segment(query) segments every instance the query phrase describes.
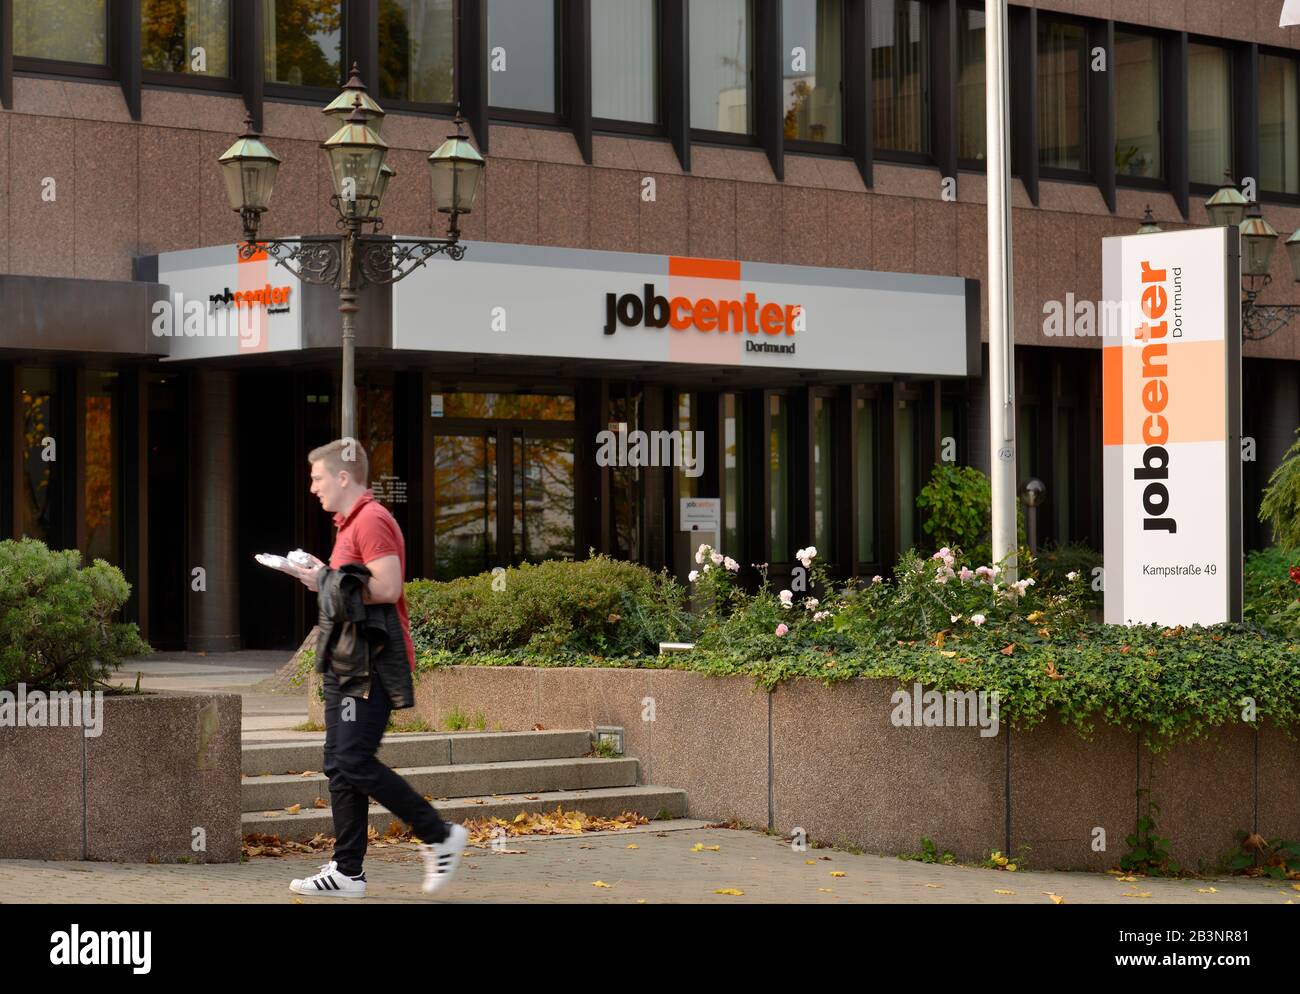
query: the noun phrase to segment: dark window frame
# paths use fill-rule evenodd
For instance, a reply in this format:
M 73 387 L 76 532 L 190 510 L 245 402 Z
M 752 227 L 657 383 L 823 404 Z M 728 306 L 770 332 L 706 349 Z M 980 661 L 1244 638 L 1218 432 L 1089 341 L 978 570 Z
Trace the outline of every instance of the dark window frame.
M 240 84 L 242 65 L 241 60 L 245 55 L 237 37 L 237 24 L 239 20 L 239 0 L 231 0 L 228 9 L 227 38 L 228 60 L 228 72 L 226 76 L 201 75 L 172 71 L 147 69 L 143 65 L 143 24 L 139 29 L 141 48 L 141 80 L 143 85 L 172 88 L 180 87 L 223 92 L 237 92 L 241 89 Z M 142 19 L 144 0 L 140 0 L 140 14 Z M 246 35 L 252 32 L 242 32 Z
M 565 111 L 568 95 L 564 87 L 565 51 L 564 41 L 569 27 L 565 12 L 563 0 L 551 0 L 553 9 L 554 69 L 554 102 L 556 109 L 553 113 L 503 107 L 493 104 L 489 95 L 487 104 L 489 122 L 496 123 L 520 124 L 569 127 L 568 116 Z M 487 35 L 484 57 L 488 93 L 490 94 L 491 64 L 491 37 Z M 485 34 L 490 28 L 485 24 Z M 488 13 L 484 10 L 485 22 Z
M 933 106 L 934 100 L 940 89 L 937 66 L 939 60 L 935 57 L 937 34 L 939 30 L 940 12 L 946 10 L 948 0 L 918 0 L 926 23 L 929 58 L 923 73 L 927 90 L 923 103 L 930 107 L 929 121 L 925 138 L 930 150 L 926 152 L 915 152 L 885 148 L 878 144 L 874 132 L 874 116 L 871 140 L 873 160 L 886 163 L 934 167 L 938 164 L 937 149 L 936 116 Z M 867 75 L 867 84 L 873 110 L 875 103 L 875 85 L 871 62 L 875 48 L 873 39 L 872 47 L 867 52 L 863 70 Z M 891 0 L 895 5 L 910 0 Z
M 460 103 L 463 92 L 461 74 L 462 61 L 460 57 L 459 30 L 462 8 L 466 0 L 452 0 L 452 100 L 448 102 L 429 102 L 385 97 L 377 84 L 373 96 L 379 102 L 386 112 L 390 110 L 407 113 L 411 113 L 450 118 L 455 114 Z M 378 65 L 374 70 L 378 75 Z
M 1093 151 L 1093 132 L 1098 119 L 1090 83 L 1091 32 L 1094 25 L 1101 22 L 1079 16 L 1039 10 L 1037 20 L 1037 34 L 1035 41 L 1034 63 L 1030 70 L 1037 81 L 1042 50 L 1038 42 L 1045 27 L 1055 24 L 1064 24 L 1080 28 L 1084 31 L 1082 72 L 1080 89 L 1083 100 L 1083 118 L 1080 133 L 1080 149 L 1088 164 L 1083 170 L 1048 166 L 1042 162 L 1043 145 L 1041 127 L 1035 129 L 1038 137 L 1036 152 L 1039 179 L 1070 182 L 1095 183 L 1099 172 Z M 1033 110 L 1036 120 L 1041 113 L 1042 89 L 1040 85 L 1036 89 L 1036 102 Z
M 274 81 L 264 75 L 266 38 L 262 37 L 261 51 L 253 54 L 259 60 L 265 98 L 286 102 L 306 102 L 327 104 L 336 97 L 347 77 L 354 55 L 351 49 L 351 32 L 353 17 L 352 5 L 346 0 L 338 0 L 342 8 L 343 16 L 340 32 L 340 51 L 339 64 L 340 78 L 333 88 L 310 85 L 297 85 Z M 243 25 L 245 35 L 252 36 L 251 25 Z M 265 4 L 273 4 L 276 0 L 261 0 Z
M 1161 163 L 1161 175 L 1157 177 L 1134 176 L 1123 173 L 1116 166 L 1115 177 L 1117 185 L 1126 188 L 1165 191 L 1170 190 L 1170 127 L 1165 118 L 1166 98 L 1166 51 L 1165 40 L 1169 32 L 1139 25 L 1133 25 L 1116 21 L 1114 25 L 1117 32 L 1145 37 L 1151 40 L 1156 61 L 1155 74 L 1160 86 L 1157 132 Z M 1117 123 L 1118 101 L 1116 107 L 1116 123 Z
M 847 137 L 847 100 L 849 85 L 850 60 L 851 56 L 847 26 L 849 19 L 848 7 L 854 0 L 844 0 L 841 5 L 841 18 L 839 28 L 839 35 L 842 71 L 838 86 L 840 98 L 840 138 L 838 142 L 785 138 L 783 142 L 785 151 L 801 154 L 827 155 L 841 157 L 850 155 Z M 781 77 L 783 93 L 785 76 L 783 61 Z
M 1265 56 L 1286 59 L 1296 64 L 1297 72 L 1297 106 L 1300 107 L 1300 51 L 1273 46 L 1259 45 L 1258 54 L 1261 58 Z M 1265 201 L 1285 205 L 1300 205 L 1300 193 L 1289 193 L 1265 189 L 1261 182 L 1257 187 L 1257 199 L 1261 202 Z M 1256 86 L 1256 116 L 1259 111 L 1258 88 Z M 1259 140 L 1258 130 L 1256 130 L 1255 141 Z M 1262 161 L 1259 151 L 1256 156 Z M 1298 113 L 1298 123 L 1300 123 L 1300 113 Z
M 121 67 L 119 63 L 118 48 L 124 32 L 120 21 L 113 16 L 116 11 L 115 0 L 105 0 L 104 13 L 105 23 L 105 64 L 82 63 L 41 57 L 23 56 L 13 53 L 13 69 L 15 74 L 65 78 L 70 77 L 98 80 L 118 81 L 121 77 Z M 8 41 L 11 46 L 15 44 L 11 30 Z
M 1237 75 L 1241 58 L 1241 46 L 1228 39 L 1218 38 L 1188 33 L 1187 38 L 1189 49 L 1187 71 L 1186 94 L 1190 95 L 1190 45 L 1203 45 L 1220 49 L 1227 53 L 1228 106 L 1231 117 L 1228 127 L 1229 169 L 1235 179 L 1239 179 L 1237 172 L 1240 166 L 1241 153 L 1239 144 L 1241 123 L 1237 105 L 1238 97 L 1238 84 Z M 1191 178 L 1190 151 L 1190 100 L 1185 100 L 1184 104 L 1188 117 L 1185 154 L 1189 193 L 1209 197 L 1221 184 L 1221 180 L 1214 183 L 1199 182 Z
M 764 40 L 761 36 L 763 19 L 760 5 L 764 0 L 747 0 L 750 29 L 747 77 L 747 97 L 752 119 L 752 131 L 742 134 L 697 127 L 692 123 L 689 128 L 689 140 L 692 145 L 755 148 L 762 146 L 762 115 L 761 86 L 756 72 L 764 47 Z M 691 98 L 689 41 L 690 36 L 689 3 L 687 3 L 686 20 L 686 33 L 687 49 L 683 63 L 687 84 L 685 90 L 688 118 Z
M 856 480 L 857 470 L 857 444 L 858 430 L 856 413 L 859 400 L 872 409 L 872 446 L 874 469 L 870 476 L 870 482 L 875 489 L 870 526 L 872 531 L 871 545 L 877 555 L 874 560 L 862 560 L 858 558 L 860 531 L 858 509 L 861 505 L 861 496 L 855 492 L 851 513 L 850 560 L 853 564 L 853 574 L 859 576 L 872 575 L 885 572 L 883 568 L 887 558 L 883 553 L 884 531 L 882 525 L 882 511 L 888 494 L 893 488 L 892 472 L 883 472 L 881 459 L 883 432 L 882 408 L 890 391 L 878 384 L 856 384 L 851 388 L 848 427 L 851 457 L 851 479 Z M 888 450 L 892 453 L 892 443 Z
M 592 116 L 591 121 L 593 132 L 605 135 L 662 138 L 668 137 L 669 105 L 665 80 L 673 70 L 674 61 L 669 56 L 670 17 L 665 0 L 653 0 L 656 4 L 656 19 L 658 30 L 658 48 L 656 62 L 657 71 L 655 100 L 658 119 L 658 123 L 627 121 L 616 118 L 607 118 Z M 601 0 L 591 0 L 593 4 Z

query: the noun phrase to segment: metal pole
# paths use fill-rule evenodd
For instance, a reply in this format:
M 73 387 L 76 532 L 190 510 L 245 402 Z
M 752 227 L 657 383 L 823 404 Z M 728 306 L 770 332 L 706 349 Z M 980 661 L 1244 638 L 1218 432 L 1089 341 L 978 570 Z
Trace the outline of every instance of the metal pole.
M 1017 554 L 1015 402 L 1011 233 L 1008 105 L 1007 0 L 985 0 L 987 193 L 988 230 L 989 374 L 992 516 L 992 558 L 995 563 L 1004 562 L 1004 581 L 1017 580 Z
M 341 248 L 343 258 L 340 273 L 340 309 L 342 328 L 342 426 L 341 437 L 345 439 L 356 439 L 355 374 L 355 337 L 354 318 L 358 310 L 356 284 L 356 250 L 359 239 L 359 224 L 353 224 L 343 238 Z

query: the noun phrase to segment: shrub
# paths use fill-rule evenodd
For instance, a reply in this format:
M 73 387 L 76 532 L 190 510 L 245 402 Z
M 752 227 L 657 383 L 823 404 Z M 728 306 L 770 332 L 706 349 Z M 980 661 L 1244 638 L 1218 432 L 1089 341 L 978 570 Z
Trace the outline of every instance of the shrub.
M 659 641 L 676 641 L 689 634 L 690 620 L 684 605 L 685 591 L 665 573 L 656 573 L 640 565 L 597 555 L 583 561 L 547 561 L 445 582 L 422 580 L 409 582 L 406 591 L 413 640 L 418 655 L 426 651 L 463 653 L 520 651 L 543 656 L 571 653 L 632 656 L 656 652 Z
M 1243 596 L 1243 621 L 1258 626 L 1272 633 L 1291 638 L 1300 638 L 1300 588 L 1290 574 L 1293 559 L 1277 546 L 1268 549 L 1251 552 L 1245 562 Z
M 1055 590 L 1070 582 L 1066 579 L 1069 573 L 1079 573 L 1083 580 L 1081 594 L 1088 606 L 1098 609 L 1103 608 L 1104 592 L 1092 589 L 1093 570 L 1103 565 L 1103 556 L 1084 542 L 1068 542 L 1059 544 L 1048 544 L 1041 547 L 1034 561 L 1034 566 L 1039 585 L 1046 590 Z
M 991 486 L 989 478 L 979 470 L 970 466 L 961 467 L 939 462 L 934 468 L 930 479 L 917 497 L 917 506 L 930 512 L 923 528 L 933 539 L 935 547 L 959 547 L 968 550 L 977 562 L 987 562 L 989 557 L 991 525 Z
M 1282 461 L 1274 471 L 1263 493 L 1258 514 L 1259 520 L 1271 522 L 1275 542 L 1286 552 L 1294 552 L 1300 548 L 1300 439 L 1296 440 L 1286 453 Z
M 134 623 L 113 622 L 114 615 L 129 598 L 130 586 L 117 568 L 100 559 L 84 568 L 77 550 L 53 551 L 36 539 L 0 540 L 0 687 L 12 688 L 19 683 L 46 690 L 84 690 L 108 676 L 122 657 L 149 652 Z

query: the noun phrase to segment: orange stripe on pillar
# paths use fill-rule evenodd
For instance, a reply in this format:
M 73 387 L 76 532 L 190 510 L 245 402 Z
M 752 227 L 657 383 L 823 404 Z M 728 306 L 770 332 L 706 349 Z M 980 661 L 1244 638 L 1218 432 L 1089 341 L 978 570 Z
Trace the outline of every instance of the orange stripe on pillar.
M 1122 445 L 1124 441 L 1123 372 L 1124 347 L 1119 345 L 1103 347 L 1103 445 Z

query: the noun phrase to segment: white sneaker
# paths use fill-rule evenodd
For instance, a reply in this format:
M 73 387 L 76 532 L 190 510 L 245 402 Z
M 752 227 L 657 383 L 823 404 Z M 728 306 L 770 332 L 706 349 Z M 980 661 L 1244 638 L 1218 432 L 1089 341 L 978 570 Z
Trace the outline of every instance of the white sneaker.
M 314 896 L 325 896 L 349 898 L 360 898 L 365 896 L 366 884 L 364 870 L 357 878 L 349 877 L 339 872 L 335 860 L 321 866 L 319 874 L 303 879 L 295 879 L 291 881 L 290 888 L 295 893 Z
M 435 894 L 449 883 L 458 868 L 464 847 L 468 844 L 469 833 L 461 824 L 451 824 L 447 838 L 443 842 L 419 845 L 425 864 L 425 876 L 422 890 L 427 894 Z

